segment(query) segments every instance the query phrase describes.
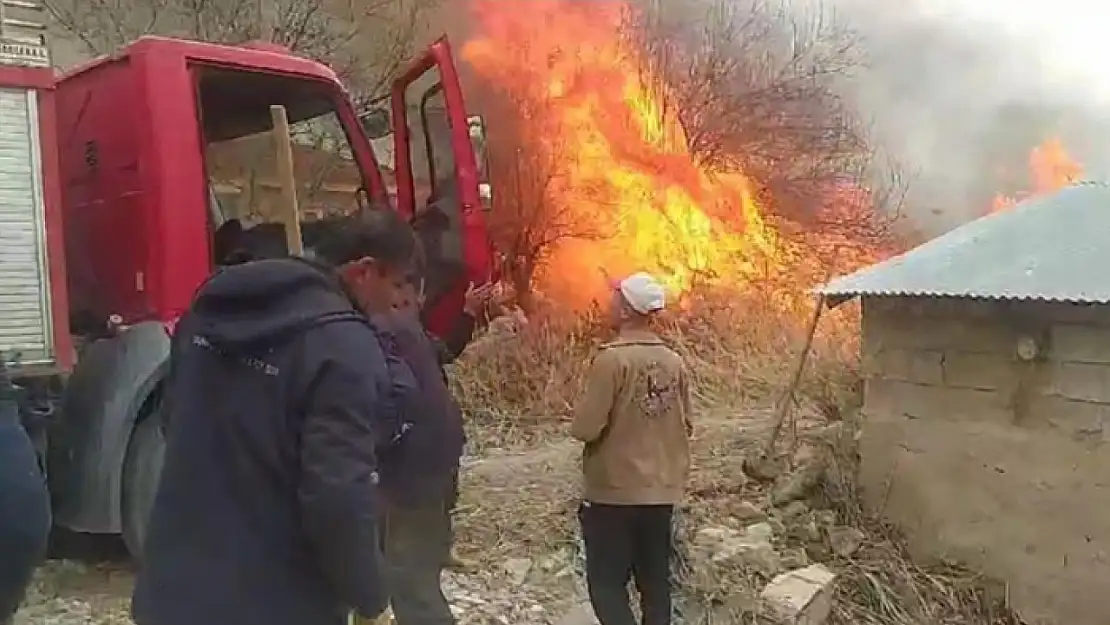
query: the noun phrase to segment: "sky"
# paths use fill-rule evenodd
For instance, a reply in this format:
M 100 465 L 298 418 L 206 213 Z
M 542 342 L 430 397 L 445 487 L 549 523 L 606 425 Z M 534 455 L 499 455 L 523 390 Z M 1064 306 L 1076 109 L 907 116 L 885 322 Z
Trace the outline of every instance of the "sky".
M 1000 170 L 1011 180 L 1026 175 L 1030 149 L 1048 139 L 1059 138 L 1068 152 L 1084 166 L 1086 179 L 1110 179 L 1110 37 L 1110 2 L 1103 8 L 1093 0 L 783 0 L 805 10 L 832 10 L 858 34 L 869 57 L 865 67 L 852 78 L 846 91 L 873 126 L 872 140 L 896 163 L 910 181 L 910 194 L 904 210 L 927 232 L 939 233 L 983 214 L 997 193 L 1021 191 L 1001 188 Z

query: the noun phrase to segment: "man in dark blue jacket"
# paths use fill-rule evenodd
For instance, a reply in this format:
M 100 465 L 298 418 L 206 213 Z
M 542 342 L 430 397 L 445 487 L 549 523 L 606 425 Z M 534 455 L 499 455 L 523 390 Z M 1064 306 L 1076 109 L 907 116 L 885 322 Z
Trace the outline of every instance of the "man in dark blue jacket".
M 458 335 L 458 345 L 444 344 L 427 333 L 419 317 L 420 291 L 410 282 L 409 287 L 400 291 L 390 319 L 390 338 L 397 352 L 413 373 L 418 388 L 403 401 L 403 434 L 381 460 L 381 490 L 386 510 L 385 551 L 390 573 L 391 603 L 398 625 L 450 625 L 455 621 L 440 584 L 440 572 L 450 560 L 451 532 L 450 512 L 454 504 L 459 462 L 465 441 L 461 412 L 450 391 L 442 366 L 452 355 L 453 346 L 461 350 L 473 329 Z
M 50 501 L 45 481 L 40 469 L 37 456 L 30 439 L 21 422 L 16 400 L 15 388 L 9 378 L 0 353 L 0 624 L 8 624 L 20 604 L 35 569 L 45 557 L 51 522 Z
M 379 541 L 376 450 L 397 435 L 396 401 L 415 385 L 407 368 L 390 361 L 379 332 L 367 317 L 390 306 L 418 250 L 411 228 L 392 212 L 377 212 L 331 221 L 329 234 L 315 249 L 319 264 L 299 259 L 259 260 L 222 269 L 200 288 L 190 310 L 179 323 L 174 339 L 168 395 L 167 450 L 134 594 L 133 615 L 137 625 L 342 625 L 350 609 L 361 619 L 375 619 L 387 605 Z
M 427 339 L 433 346 L 440 366 L 444 367 L 454 362 L 462 353 L 473 338 L 476 330 L 488 317 L 490 304 L 496 292 L 494 284 L 488 284 L 479 287 L 471 286 L 466 293 L 462 314 L 448 334 L 441 338 L 425 331 Z M 399 291 L 399 298 L 394 307 L 397 312 L 410 323 L 412 319 L 419 317 L 424 305 L 423 286 L 421 279 L 415 276 L 409 283 L 408 287 Z M 468 568 L 472 564 L 460 556 L 455 551 L 453 525 L 450 518 L 450 513 L 457 505 L 459 497 L 459 480 L 457 462 L 452 475 L 452 487 L 446 505 L 448 512 L 448 530 L 450 538 L 450 549 L 445 553 L 444 567 L 457 569 Z M 447 380 L 446 371 L 442 371 L 443 381 Z

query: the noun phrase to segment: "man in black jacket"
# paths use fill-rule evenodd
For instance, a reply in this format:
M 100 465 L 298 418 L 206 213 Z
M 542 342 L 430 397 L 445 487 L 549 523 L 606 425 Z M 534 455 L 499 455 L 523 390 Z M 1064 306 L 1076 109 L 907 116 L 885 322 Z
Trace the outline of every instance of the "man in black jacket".
M 328 237 L 314 250 L 321 265 L 298 259 L 259 260 L 222 269 L 200 288 L 191 308 L 176 327 L 168 388 L 165 463 L 153 509 L 133 601 L 133 619 L 140 625 L 342 625 L 350 609 L 361 619 L 373 619 L 383 611 L 389 598 L 383 580 L 376 496 L 378 469 L 375 453 L 398 435 L 397 400 L 415 386 L 411 372 L 382 346 L 388 344 L 367 317 L 390 306 L 418 250 L 411 228 L 392 212 L 379 212 L 332 220 Z
M 406 288 L 399 290 L 389 322 L 389 340 L 414 375 L 417 390 L 404 397 L 402 433 L 381 458 L 381 491 L 386 512 L 385 551 L 390 573 L 391 605 L 398 625 L 452 625 L 455 621 L 440 584 L 440 573 L 450 558 L 451 529 L 450 512 L 453 506 L 459 462 L 465 441 L 461 412 L 450 391 L 442 366 L 457 356 L 473 333 L 473 328 L 462 327 L 457 335 L 441 341 L 426 331 L 419 317 L 422 290 L 417 285 L 419 278 L 412 277 Z
M 16 389 L 9 378 L 0 353 L 0 624 L 7 624 L 18 608 L 35 569 L 45 559 L 51 522 L 50 499 L 32 442 L 22 425 L 16 399 Z
M 454 362 L 471 342 L 478 327 L 487 320 L 492 299 L 498 292 L 494 283 L 476 287 L 472 284 L 466 292 L 462 314 L 456 321 L 450 332 L 442 338 L 425 331 L 425 335 L 434 348 L 440 367 L 444 367 Z M 459 495 L 459 474 L 457 464 L 452 475 L 452 484 L 446 505 L 448 512 L 448 528 L 450 547 L 444 555 L 444 567 L 458 569 L 469 568 L 472 563 L 459 556 L 455 548 L 453 525 L 449 515 L 457 506 Z M 421 278 L 413 277 L 410 281 L 407 288 L 400 291 L 398 300 L 394 307 L 402 316 L 411 319 L 418 318 L 424 305 L 423 290 Z M 446 371 L 441 371 L 445 384 L 447 379 Z

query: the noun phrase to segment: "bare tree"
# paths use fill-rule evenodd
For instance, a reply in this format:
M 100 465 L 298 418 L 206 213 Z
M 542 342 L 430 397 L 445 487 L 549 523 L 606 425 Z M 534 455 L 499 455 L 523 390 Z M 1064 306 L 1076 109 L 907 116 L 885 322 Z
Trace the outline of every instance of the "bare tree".
M 367 102 L 387 92 L 390 80 L 414 53 L 413 47 L 429 10 L 438 5 L 438 0 L 46 0 L 45 5 L 61 29 L 81 42 L 90 55 L 106 54 L 143 35 L 156 34 L 231 44 L 260 39 L 269 40 L 286 46 L 296 53 L 328 63 L 339 74 L 359 102 Z
M 629 48 L 637 52 L 643 83 L 669 105 L 665 113 L 676 119 L 684 130 L 688 150 L 699 164 L 715 170 L 742 170 L 771 198 L 777 211 L 784 214 L 805 213 L 830 184 L 838 184 L 871 153 L 865 124 L 841 94 L 845 82 L 863 60 L 856 35 L 819 6 L 805 14 L 774 0 L 692 0 L 664 3 L 659 0 L 645 0 L 627 16 L 625 32 Z
M 520 306 L 528 312 L 534 303 L 534 279 L 560 244 L 570 240 L 597 239 L 603 236 L 604 224 L 587 220 L 566 201 L 573 196 L 566 187 L 570 182 L 567 176 L 573 155 L 553 110 L 553 98 L 543 90 L 541 82 L 505 81 L 510 87 L 484 90 L 485 109 L 490 118 L 499 122 L 490 129 L 488 147 L 491 166 L 496 172 L 494 201 L 495 205 L 491 215 L 491 233 L 500 250 L 505 254 L 508 274 Z M 525 85 L 535 85 L 535 90 Z

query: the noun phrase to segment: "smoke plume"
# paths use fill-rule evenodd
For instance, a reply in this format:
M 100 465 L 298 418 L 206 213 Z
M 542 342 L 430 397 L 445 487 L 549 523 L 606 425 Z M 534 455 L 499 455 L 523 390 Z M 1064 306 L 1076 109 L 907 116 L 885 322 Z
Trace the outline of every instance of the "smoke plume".
M 866 65 L 845 79 L 844 92 L 873 127 L 873 140 L 884 159 L 897 164 L 909 186 L 904 211 L 916 227 L 933 235 L 985 214 L 996 194 L 1019 195 L 1029 190 L 1029 156 L 1032 148 L 1053 137 L 1061 139 L 1068 152 L 1083 165 L 1088 179 L 1105 178 L 1110 172 L 1110 148 L 1102 138 L 1110 136 L 1110 121 L 1103 112 L 1110 104 L 1106 86 L 1097 86 L 1093 72 L 1072 71 L 1046 62 L 1069 34 L 1058 27 L 1055 38 L 1036 36 L 1042 25 L 1026 14 L 1024 28 L 1018 28 L 1004 15 L 992 15 L 964 0 L 901 0 L 893 3 L 874 0 L 723 0 L 728 2 L 784 4 L 803 23 L 817 11 L 858 33 Z M 448 0 L 429 32 L 447 32 L 458 45 L 468 36 L 467 0 Z M 658 6 L 707 7 L 722 0 L 625 0 Z M 481 90 L 470 88 L 467 97 L 474 108 L 481 108 Z M 519 11 L 528 11 L 529 1 L 518 0 Z M 1062 6 L 1060 13 L 1080 14 Z M 1059 0 L 1054 4 L 1065 5 L 1073 0 Z
M 943 8 L 943 0 L 906 0 L 884 4 L 873 0 L 827 0 L 823 7 L 858 32 L 868 63 L 851 79 L 846 91 L 873 124 L 877 146 L 906 171 L 910 186 L 905 210 L 916 226 L 934 234 L 984 214 L 995 194 L 1027 191 L 1029 150 L 1052 136 L 1060 138 L 1071 154 L 1084 165 L 1087 178 L 1099 178 L 1110 165 L 1110 151 L 1102 140 L 1109 128 L 1101 113 L 1103 97 L 1090 77 L 1075 71 L 1068 76 L 1045 61 L 1052 40 L 1038 38 L 999 19 L 987 19 Z

